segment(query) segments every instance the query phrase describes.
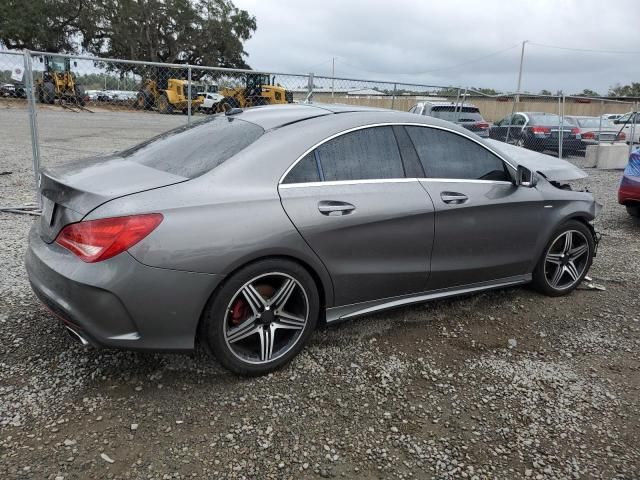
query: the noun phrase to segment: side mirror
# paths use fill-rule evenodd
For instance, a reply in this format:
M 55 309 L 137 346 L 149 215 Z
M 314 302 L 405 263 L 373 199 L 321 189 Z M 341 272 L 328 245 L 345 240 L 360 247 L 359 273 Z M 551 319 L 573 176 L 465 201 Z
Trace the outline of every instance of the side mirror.
M 521 165 L 519 165 L 517 169 L 517 177 L 516 181 L 517 185 L 523 187 L 532 188 L 536 186 L 537 182 L 537 178 L 536 174 L 527 168 Z

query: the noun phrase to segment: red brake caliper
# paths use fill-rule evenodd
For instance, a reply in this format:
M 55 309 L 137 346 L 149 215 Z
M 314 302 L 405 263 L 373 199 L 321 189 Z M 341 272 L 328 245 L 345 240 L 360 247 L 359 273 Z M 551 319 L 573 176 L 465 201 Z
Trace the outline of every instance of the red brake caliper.
M 243 320 L 249 316 L 250 312 L 250 308 L 246 301 L 242 298 L 237 298 L 232 305 L 230 311 L 230 320 L 232 325 L 236 326 L 240 324 Z

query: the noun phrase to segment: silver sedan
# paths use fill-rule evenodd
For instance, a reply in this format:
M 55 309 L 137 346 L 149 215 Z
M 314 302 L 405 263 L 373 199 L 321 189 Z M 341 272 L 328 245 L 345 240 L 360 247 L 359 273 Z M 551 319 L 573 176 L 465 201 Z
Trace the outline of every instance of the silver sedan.
M 570 190 L 565 181 L 585 174 L 566 162 L 498 142 L 481 139 L 464 128 L 433 118 L 383 110 L 308 104 L 235 109 L 160 136 L 124 152 L 40 172 L 43 213 L 31 232 L 25 266 L 35 293 L 78 341 L 96 346 L 161 350 L 192 350 L 199 340 L 228 368 L 239 374 L 256 375 L 271 371 L 292 359 L 304 346 L 319 322 L 331 323 L 398 306 L 496 288 L 532 283 L 542 293 L 553 296 L 569 294 L 585 277 L 595 253 L 596 237 L 591 222 L 600 209 L 590 193 Z

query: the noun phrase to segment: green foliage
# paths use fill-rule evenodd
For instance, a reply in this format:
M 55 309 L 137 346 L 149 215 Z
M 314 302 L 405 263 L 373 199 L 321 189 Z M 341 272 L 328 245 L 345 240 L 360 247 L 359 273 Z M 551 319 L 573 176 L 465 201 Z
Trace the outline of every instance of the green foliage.
M 622 85 L 618 83 L 609 88 L 609 93 L 608 91 L 609 96 L 624 97 L 640 97 L 640 82 L 632 82 L 631 85 Z
M 580 93 L 573 95 L 575 96 L 594 97 L 598 97 L 600 96 L 599 93 L 598 93 L 593 90 L 589 89 L 585 89 Z
M 546 95 L 550 96 L 553 95 L 552 92 L 546 89 L 542 89 L 539 93 L 539 95 Z
M 0 43 L 11 49 L 25 48 L 50 52 L 89 53 L 97 56 L 169 63 L 184 63 L 225 67 L 247 68 L 243 42 L 250 38 L 256 28 L 256 19 L 246 11 L 236 8 L 231 0 L 0 0 Z M 135 67 L 123 67 L 120 71 L 129 70 L 135 71 Z

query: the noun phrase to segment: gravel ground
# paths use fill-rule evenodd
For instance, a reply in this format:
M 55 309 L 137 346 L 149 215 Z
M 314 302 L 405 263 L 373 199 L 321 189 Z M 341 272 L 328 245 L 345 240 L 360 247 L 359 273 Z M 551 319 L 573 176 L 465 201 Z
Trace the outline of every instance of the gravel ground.
M 200 353 L 191 356 L 86 350 L 72 342 L 30 292 L 22 264 L 31 217 L 0 212 L 0 478 L 42 479 L 331 478 L 534 478 L 640 478 L 640 317 L 637 292 L 640 267 L 640 223 L 632 220 L 614 199 L 620 172 L 592 171 L 582 186 L 587 186 L 605 206 L 596 224 L 604 238 L 590 275 L 605 291 L 583 288 L 566 297 L 550 299 L 521 287 L 394 310 L 318 331 L 305 351 L 286 368 L 264 378 L 239 380 Z M 183 122 L 185 117 L 148 114 L 87 113 L 77 114 L 49 109 L 38 112 L 45 165 L 116 149 Z M 3 136 L 0 164 L 0 186 L 1 204 L 33 200 L 30 148 L 25 111 L 0 106 L 0 130 Z

